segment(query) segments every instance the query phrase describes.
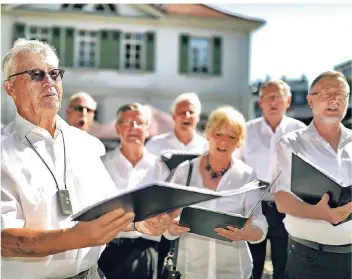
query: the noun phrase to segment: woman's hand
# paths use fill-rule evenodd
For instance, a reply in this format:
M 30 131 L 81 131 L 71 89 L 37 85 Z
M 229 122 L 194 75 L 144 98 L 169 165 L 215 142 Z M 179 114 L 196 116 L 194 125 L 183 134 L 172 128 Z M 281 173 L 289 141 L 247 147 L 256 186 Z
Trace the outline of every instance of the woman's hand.
M 256 241 L 260 240 L 263 234 L 262 230 L 260 228 L 253 226 L 252 221 L 253 216 L 251 218 L 247 220 L 247 221 L 242 229 L 235 228 L 231 226 L 227 226 L 226 229 L 218 228 L 215 229 L 218 235 L 222 236 L 229 239 L 233 241 Z
M 175 236 L 179 236 L 183 234 L 184 233 L 189 232 L 190 229 L 186 227 L 180 226 L 179 225 L 179 221 L 175 220 L 173 220 L 173 223 L 169 225 L 169 226 L 167 230 L 170 235 Z

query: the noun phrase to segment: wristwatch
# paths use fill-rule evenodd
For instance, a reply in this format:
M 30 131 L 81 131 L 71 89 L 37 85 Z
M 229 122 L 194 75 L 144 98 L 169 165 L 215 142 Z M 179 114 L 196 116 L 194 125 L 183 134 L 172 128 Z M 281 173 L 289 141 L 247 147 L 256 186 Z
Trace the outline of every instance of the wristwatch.
M 131 231 L 138 231 L 135 225 L 135 222 L 131 222 Z

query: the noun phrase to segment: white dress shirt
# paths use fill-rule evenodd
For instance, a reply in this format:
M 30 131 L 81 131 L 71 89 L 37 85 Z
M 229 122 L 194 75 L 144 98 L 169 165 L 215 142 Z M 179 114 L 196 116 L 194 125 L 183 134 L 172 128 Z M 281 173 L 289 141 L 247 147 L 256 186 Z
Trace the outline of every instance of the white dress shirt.
M 303 123 L 290 117 L 284 116 L 274 133 L 263 117 L 258 118 L 247 122 L 247 131 L 244 145 L 241 149 L 237 149 L 234 154 L 238 158 L 242 159 L 247 164 L 253 168 L 258 178 L 258 179 L 269 182 L 273 179 L 276 165 L 276 149 L 275 151 L 276 144 L 282 135 L 307 126 Z M 270 201 L 274 200 L 273 196 L 268 194 L 264 198 L 264 200 Z
M 182 143 L 176 136 L 175 132 L 173 131 L 168 133 L 167 133 L 156 136 L 152 138 L 146 143 L 146 147 L 148 151 L 158 156 L 167 151 L 174 152 L 185 151 L 189 153 L 203 153 L 207 149 L 207 145 L 208 141 L 206 139 L 195 132 L 191 141 L 187 144 Z
M 169 171 L 166 165 L 154 155 L 149 152 L 144 147 L 143 157 L 134 167 L 122 153 L 119 146 L 113 150 L 107 153 L 103 158 L 103 162 L 112 178 L 118 190 L 120 191 L 137 188 L 140 186 L 157 181 L 165 181 L 169 173 Z M 149 236 L 136 231 L 134 232 L 120 232 L 117 237 L 134 238 L 142 237 L 151 240 L 160 241 L 161 236 Z
M 252 273 L 252 259 L 249 248 L 246 241 L 232 242 L 221 241 L 190 233 L 184 233 L 179 240 L 179 244 L 177 262 L 177 268 L 185 278 L 196 279 L 249 279 Z M 246 193 L 230 197 L 221 198 L 199 203 L 196 205 L 212 209 L 232 213 L 247 215 L 251 210 L 260 197 L 260 191 L 251 191 Z M 216 191 L 225 191 L 238 188 L 256 179 L 253 169 L 241 161 L 234 158 L 230 168 L 221 179 L 219 183 Z M 199 187 L 203 187 L 203 180 L 200 171 L 201 156 L 193 160 L 194 164 L 193 170 L 190 182 L 190 186 Z M 189 167 L 189 162 L 183 162 L 177 169 L 171 181 L 185 186 L 188 175 Z M 259 227 L 263 232 L 263 238 L 253 243 L 258 243 L 265 239 L 267 232 L 267 223 L 266 219 L 262 214 L 260 205 L 255 212 L 253 218 L 253 225 Z
M 60 189 L 64 189 L 64 165 L 66 161 L 66 185 L 69 192 L 74 214 L 86 207 L 117 194 L 116 188 L 104 166 L 97 152 L 90 149 L 94 142 L 89 134 L 70 126 L 58 116 L 56 117 L 57 128 L 53 139 L 46 129 L 34 125 L 17 114 L 15 120 L 1 130 L 1 164 L 1 223 L 2 229 L 11 228 L 30 228 L 46 230 L 69 228 L 75 225 L 70 216 L 61 215 L 56 196 L 57 188 L 51 173 L 40 158 L 30 146 L 25 137 L 27 137 L 55 175 Z M 43 279 L 54 278 L 60 279 L 73 276 L 91 267 L 96 264 L 105 246 L 97 246 L 80 249 L 71 250 L 46 257 L 2 258 L 2 278 L 11 279 Z M 64 157 L 64 150 L 63 139 L 65 143 L 66 159 Z
M 325 139 L 320 136 L 312 122 L 308 127 L 287 134 L 281 138 L 277 145 L 277 172 L 281 169 L 283 171 L 277 182 L 272 189 L 274 193 L 281 191 L 291 192 L 291 177 L 292 151 L 296 154 L 300 154 L 319 167 L 328 173 L 338 181 L 340 181 L 344 186 L 348 186 L 352 184 L 352 131 L 341 124 L 342 133 L 337 153 Z M 326 221 L 301 218 L 286 214 L 284 221 L 285 227 L 289 234 L 295 237 L 316 242 L 323 244 L 336 245 L 352 244 L 352 220 L 336 226 L 334 226 Z

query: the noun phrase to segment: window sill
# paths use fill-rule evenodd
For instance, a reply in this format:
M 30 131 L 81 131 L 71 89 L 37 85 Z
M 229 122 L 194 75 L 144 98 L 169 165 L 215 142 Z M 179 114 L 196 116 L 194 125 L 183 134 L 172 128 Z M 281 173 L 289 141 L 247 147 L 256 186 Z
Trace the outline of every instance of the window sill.
M 191 78 L 217 78 L 221 77 L 221 75 L 209 74 L 205 74 L 189 73 L 182 73 L 179 75 L 184 76 Z

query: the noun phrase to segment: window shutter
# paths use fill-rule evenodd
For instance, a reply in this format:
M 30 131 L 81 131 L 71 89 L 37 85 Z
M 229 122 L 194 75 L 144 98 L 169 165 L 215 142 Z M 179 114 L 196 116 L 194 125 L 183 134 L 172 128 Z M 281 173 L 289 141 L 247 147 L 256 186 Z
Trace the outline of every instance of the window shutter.
M 15 23 L 13 26 L 13 42 L 17 40 L 19 38 L 25 38 L 25 24 L 21 23 Z
M 53 27 L 52 30 L 52 44 L 55 48 L 57 52 L 57 54 L 61 63 L 62 63 L 62 49 L 60 48 L 61 40 L 61 28 L 59 27 Z
M 155 69 L 155 33 L 151 32 L 147 32 L 149 33 L 146 33 L 146 71 L 151 71 L 152 73 Z
M 181 34 L 179 40 L 179 72 L 182 73 L 188 73 L 189 48 L 189 36 L 185 34 Z
M 74 65 L 74 29 L 72 28 L 66 28 L 65 31 L 65 53 L 63 57 L 63 64 L 68 67 L 73 67 Z
M 222 38 L 220 37 L 214 37 L 213 40 L 213 47 L 212 45 L 213 53 L 213 66 L 213 75 L 221 75 L 222 61 Z
M 119 69 L 120 63 L 120 31 L 108 30 L 101 30 L 100 33 L 100 68 L 113 69 Z

